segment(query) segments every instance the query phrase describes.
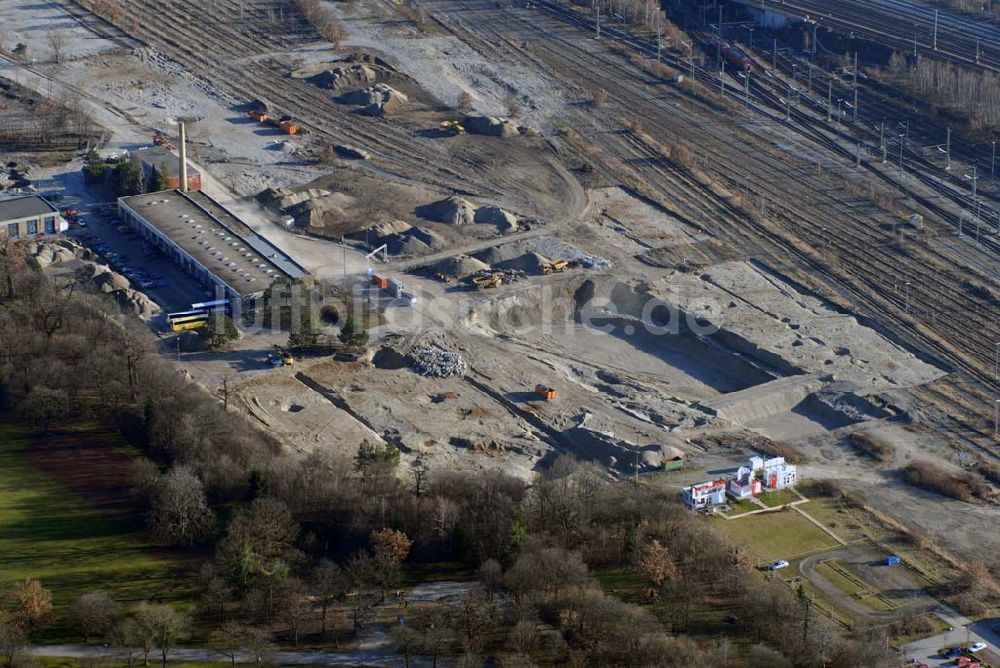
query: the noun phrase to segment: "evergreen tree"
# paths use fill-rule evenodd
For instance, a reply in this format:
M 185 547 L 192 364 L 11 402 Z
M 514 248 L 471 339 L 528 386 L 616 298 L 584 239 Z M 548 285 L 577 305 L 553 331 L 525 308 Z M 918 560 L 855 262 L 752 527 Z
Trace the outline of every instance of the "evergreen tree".
M 367 330 L 359 326 L 353 316 L 348 315 L 341 329 L 339 336 L 339 340 L 346 345 L 351 346 L 363 346 L 367 344 L 369 339 L 369 334 Z
M 107 168 L 108 167 L 95 148 L 91 148 L 84 159 L 84 165 L 82 169 L 85 181 L 89 185 L 99 184 L 104 178 Z

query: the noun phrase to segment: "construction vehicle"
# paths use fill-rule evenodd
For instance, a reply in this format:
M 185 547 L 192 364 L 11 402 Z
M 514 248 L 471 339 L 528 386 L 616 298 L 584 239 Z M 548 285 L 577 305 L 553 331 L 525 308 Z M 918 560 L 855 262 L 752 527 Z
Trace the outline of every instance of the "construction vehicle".
M 266 122 L 268 119 L 268 115 L 266 111 L 259 109 L 255 109 L 249 113 L 250 118 L 258 122 Z
M 175 148 L 173 146 L 162 133 L 156 132 L 153 136 L 153 144 L 156 146 L 161 146 L 169 150 L 173 150 Z
M 503 282 L 502 274 L 495 273 L 472 277 L 472 282 L 479 290 L 490 288 L 499 287 Z
M 909 225 L 915 229 L 922 232 L 925 228 L 924 216 L 915 213 L 910 216 L 908 220 Z
M 561 260 L 554 260 L 542 265 L 541 270 L 543 274 L 562 272 L 570 265 L 569 261 L 559 259 Z
M 275 347 L 275 351 L 269 352 L 266 357 L 266 362 L 270 367 L 291 366 L 294 364 L 294 358 L 291 352 L 282 349 L 276 345 Z
M 465 133 L 465 129 L 458 120 L 445 120 L 440 123 L 440 127 L 444 130 L 451 133 L 453 135 L 459 135 Z
M 556 396 L 556 390 L 548 386 L 537 384 L 534 389 L 535 393 L 544 400 L 549 401 L 555 400 Z
M 286 118 L 281 120 L 277 126 L 284 132 L 289 135 L 295 135 L 299 133 L 300 129 L 298 124 L 294 123 L 290 118 Z

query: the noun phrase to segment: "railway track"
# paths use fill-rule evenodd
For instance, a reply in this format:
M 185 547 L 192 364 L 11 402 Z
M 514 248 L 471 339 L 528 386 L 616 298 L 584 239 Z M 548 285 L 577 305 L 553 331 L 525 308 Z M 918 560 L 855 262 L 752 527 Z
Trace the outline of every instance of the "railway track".
M 749 7 L 768 10 L 795 18 L 813 20 L 820 26 L 860 37 L 904 51 L 916 50 L 925 55 L 986 71 L 1000 72 L 1000 28 L 941 11 L 936 16 L 933 9 L 903 0 L 842 0 L 832 3 L 828 0 L 733 0 Z M 935 22 L 937 37 L 935 45 Z
M 696 142 L 715 177 L 735 192 L 740 189 L 739 179 L 723 167 L 737 164 L 744 172 L 760 175 L 743 188 L 767 199 L 772 215 L 757 217 L 665 159 L 660 149 L 630 132 L 596 132 L 592 140 L 609 154 L 618 156 L 669 204 L 690 222 L 774 267 L 794 266 L 822 278 L 819 286 L 874 315 L 910 346 L 949 360 L 977 383 L 989 386 L 981 367 L 989 365 L 993 352 L 991 336 L 1000 339 L 995 320 L 971 331 L 962 324 L 968 311 L 989 312 L 990 304 L 959 289 L 952 258 L 933 248 L 890 254 L 872 222 L 888 219 L 859 198 L 832 195 L 830 179 L 810 174 L 806 162 L 778 153 L 745 130 L 746 117 L 726 118 L 724 107 L 687 95 L 688 111 L 641 85 L 634 67 L 599 48 L 581 49 L 579 32 L 593 30 L 586 18 L 543 0 L 529 22 L 523 11 L 507 9 L 503 21 L 496 20 L 496 4 L 466 0 L 428 2 L 447 19 L 442 24 L 454 30 L 477 31 L 496 57 L 517 57 L 575 78 L 594 90 L 603 86 L 617 99 L 628 100 L 630 109 L 657 138 L 685 136 Z M 428 172 L 445 155 L 439 148 L 388 122 L 354 117 L 332 107 L 327 95 L 307 83 L 280 76 L 267 54 L 289 49 L 307 39 L 304 35 L 263 28 L 259 18 L 248 26 L 224 19 L 239 12 L 239 0 L 224 0 L 215 15 L 187 0 L 175 4 L 179 11 L 165 12 L 150 0 L 135 0 L 136 9 L 162 18 L 143 25 L 140 38 L 235 99 L 258 95 L 298 118 L 310 130 L 333 141 L 349 141 L 370 148 L 383 169 L 401 179 L 419 178 L 444 187 L 470 187 L 460 170 L 476 168 L 471 164 Z M 784 106 L 776 90 L 760 84 L 751 91 L 756 132 L 772 135 L 779 129 L 835 163 L 851 157 L 823 123 L 800 109 L 786 120 Z M 628 49 L 651 55 L 651 45 L 625 32 L 605 27 L 602 32 Z M 893 277 L 925 277 L 924 289 L 910 292 L 908 299 L 888 287 Z M 709 88 L 719 85 L 719 77 L 695 68 L 694 79 Z M 913 313 L 934 314 L 934 328 L 913 319 Z M 834 253 L 841 269 L 833 269 L 821 258 L 824 253 Z M 585 127 L 584 111 L 566 122 Z M 972 401 L 983 404 L 983 393 L 977 389 Z M 687 70 L 686 64 L 673 57 L 671 65 Z M 889 178 L 869 164 L 867 168 L 884 180 Z M 270 4 L 256 1 L 252 10 Z M 206 52 L 204 43 L 220 46 Z M 530 40 L 530 49 L 515 46 Z M 598 167 L 613 175 L 614 168 Z
M 676 202 L 678 190 L 698 193 L 713 206 L 685 209 L 687 218 L 715 216 L 719 224 L 699 226 L 779 267 L 791 261 L 828 277 L 833 290 L 885 323 L 901 341 L 956 363 L 963 373 L 984 381 L 980 362 L 992 354 L 992 337 L 998 334 L 995 323 L 986 322 L 982 332 L 971 335 L 961 324 L 969 309 L 989 315 L 990 305 L 969 296 L 952 270 L 927 272 L 930 267 L 949 267 L 955 260 L 937 249 L 921 247 L 901 262 L 897 252 L 891 252 L 883 232 L 872 231 L 873 211 L 844 216 L 839 220 L 828 217 L 828 211 L 849 211 L 844 202 L 820 201 L 815 212 L 800 204 L 811 200 L 817 191 L 829 190 L 830 182 L 805 176 L 807 171 L 790 167 L 777 158 L 758 156 L 736 137 L 732 127 L 678 114 L 676 109 L 638 85 L 623 82 L 635 81 L 637 72 L 561 38 L 557 30 L 534 20 L 521 23 L 524 38 L 533 35 L 531 52 L 549 64 L 558 61 L 590 81 L 590 88 L 604 87 L 615 98 L 629 100 L 629 109 L 656 136 L 699 136 L 698 148 L 711 164 L 726 164 L 742 153 L 748 168 L 767 177 L 753 181 L 754 195 L 763 194 L 774 202 L 795 201 L 799 206 L 775 206 L 775 216 L 786 230 L 780 234 L 724 200 L 708 187 L 664 161 L 657 148 L 646 146 L 628 133 L 596 133 L 593 140 L 633 161 L 633 168 L 662 195 L 664 202 Z M 836 277 L 788 240 L 796 236 L 814 248 L 834 248 L 843 270 Z M 844 149 L 817 125 L 809 131 L 811 141 L 844 159 Z M 757 90 L 755 98 L 772 104 L 761 110 L 776 128 L 785 120 L 775 115 L 773 92 Z M 894 276 L 898 286 L 906 278 L 928 275 L 920 290 L 907 294 L 889 286 Z M 993 457 L 993 451 L 978 441 L 973 429 L 960 442 Z M 933 321 L 936 326 L 951 320 L 943 338 L 915 319 L 914 314 Z M 483 11 L 483 3 L 459 2 L 467 26 L 474 11 Z M 717 175 L 734 191 L 740 190 L 739 178 L 726 178 L 727 171 Z M 702 75 L 698 80 L 717 87 L 719 79 Z M 789 130 L 812 119 L 790 119 Z M 566 21 L 588 31 L 586 21 Z M 801 185 L 789 193 L 789 183 Z M 511 35 L 497 31 L 510 42 Z
M 500 193 L 474 181 L 476 166 L 463 158 L 449 153 L 432 140 L 419 137 L 417 133 L 384 120 L 351 114 L 335 105 L 327 92 L 304 81 L 285 77 L 268 54 L 286 51 L 315 39 L 301 17 L 289 10 L 284 24 L 260 23 L 272 14 L 261 9 L 276 6 L 272 0 L 241 4 L 240 0 L 221 0 L 213 7 L 190 0 L 177 0 L 168 7 L 152 0 L 132 0 L 131 9 L 136 15 L 155 16 L 157 20 L 140 22 L 137 37 L 129 38 L 112 26 L 107 26 L 100 33 L 128 48 L 134 48 L 136 40 L 153 47 L 197 78 L 221 92 L 228 102 L 235 104 L 259 97 L 268 100 L 276 110 L 293 116 L 306 130 L 331 143 L 351 143 L 363 146 L 375 157 L 378 171 L 401 180 L 428 183 L 443 189 L 470 192 L 489 197 Z

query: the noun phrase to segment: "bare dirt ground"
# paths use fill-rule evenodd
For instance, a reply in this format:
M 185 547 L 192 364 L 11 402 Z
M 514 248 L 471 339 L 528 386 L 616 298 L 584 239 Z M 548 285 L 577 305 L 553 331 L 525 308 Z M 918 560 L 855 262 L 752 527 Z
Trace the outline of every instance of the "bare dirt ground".
M 597 461 L 617 476 L 655 468 L 666 453 L 683 452 L 704 471 L 732 468 L 734 453 L 695 446 L 689 439 L 734 426 L 705 408 L 708 401 L 798 372 L 823 373 L 854 384 L 841 394 L 865 403 L 886 389 L 919 399 L 897 416 L 921 424 L 911 432 L 873 419 L 900 444 L 901 461 L 877 468 L 845 451 L 842 428 L 766 394 L 756 399 L 760 431 L 788 438 L 809 457 L 804 476 L 841 478 L 864 490 L 872 504 L 914 521 L 966 555 L 976 546 L 949 529 L 996 521 L 996 506 L 950 503 L 900 484 L 897 467 L 915 453 L 953 464 L 952 438 L 971 453 L 984 452 L 982 425 L 971 422 L 984 390 L 967 391 L 941 377 L 947 362 L 982 383 L 984 357 L 997 327 L 989 274 L 964 278 L 949 248 L 916 240 L 887 241 L 893 218 L 859 193 L 849 178 L 828 174 L 835 161 L 808 142 L 772 128 L 734 122 L 729 108 L 654 82 L 603 42 L 540 13 L 509 6 L 497 22 L 493 3 L 441 0 L 427 3 L 435 18 L 423 30 L 400 18 L 388 3 L 337 3 L 348 29 L 347 48 L 369 47 L 446 106 L 464 89 L 483 113 L 510 111 L 544 137 L 436 137 L 424 132 L 437 121 L 425 108 L 408 116 L 369 118 L 352 113 L 308 81 L 288 78 L 293 69 L 334 56 L 300 21 L 278 26 L 261 14 L 230 22 L 187 0 L 166 11 L 151 0 L 136 0 L 136 10 L 155 12 L 160 20 L 142 25 L 138 36 L 157 50 L 102 50 L 70 63 L 40 67 L 39 74 L 100 91 L 101 119 L 120 133 L 117 148 L 127 148 L 180 116 L 193 116 L 194 145 L 212 191 L 248 195 L 270 186 L 322 185 L 344 190 L 369 206 L 353 213 L 367 222 L 400 217 L 409 221 L 423 198 L 452 193 L 550 221 L 530 248 L 552 259 L 571 250 L 602 261 L 546 276 L 532 270 L 511 284 L 481 292 L 388 268 L 419 296 L 416 309 L 387 306 L 387 325 L 373 332 L 376 364 L 301 360 L 293 370 L 262 370 L 251 362 L 277 340 L 251 333 L 229 353 L 188 356 L 182 363 L 207 386 L 226 373 L 235 374 L 233 403 L 296 452 L 324 448 L 350 457 L 361 438 L 381 438 L 401 446 L 407 463 L 419 459 L 438 467 L 499 468 L 527 477 L 563 451 Z M 252 223 L 325 279 L 365 272 L 365 263 L 338 245 L 277 230 L 277 214 L 246 204 Z M 688 328 L 652 336 L 638 327 L 650 297 L 723 329 L 714 335 Z M 290 139 L 241 116 L 240 105 L 259 95 L 300 120 L 309 134 Z M 463 356 L 467 371 L 441 380 L 417 375 L 410 360 L 428 342 Z M 332 143 L 351 143 L 372 154 L 351 168 L 335 167 L 303 157 Z M 477 235 L 456 232 L 445 254 L 488 250 Z M 678 140 L 699 149 L 693 165 L 683 169 L 669 159 Z M 610 104 L 596 111 L 588 103 L 588 90 L 610 90 Z M 544 401 L 532 391 L 539 382 L 557 390 L 555 401 Z M 967 313 L 982 318 L 980 329 L 963 327 Z M 919 276 L 920 284 L 904 296 L 898 286 Z M 974 247 L 972 268 L 992 262 Z M 641 116 L 643 129 L 622 122 Z

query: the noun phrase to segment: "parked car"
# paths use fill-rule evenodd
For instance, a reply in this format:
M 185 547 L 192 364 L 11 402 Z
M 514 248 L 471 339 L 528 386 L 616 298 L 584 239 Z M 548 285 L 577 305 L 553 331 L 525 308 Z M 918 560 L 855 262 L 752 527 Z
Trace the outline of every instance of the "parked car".
M 975 642 L 967 647 L 966 651 L 970 653 L 976 653 L 981 651 L 987 648 L 987 644 L 983 642 Z
M 773 571 L 778 570 L 785 568 L 789 566 L 789 562 L 785 560 L 778 560 L 771 563 L 768 568 Z
M 952 659 L 957 657 L 961 655 L 962 651 L 960 647 L 953 647 L 944 651 L 943 654 L 944 658 L 948 659 Z

